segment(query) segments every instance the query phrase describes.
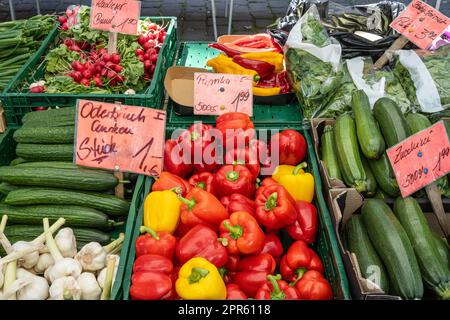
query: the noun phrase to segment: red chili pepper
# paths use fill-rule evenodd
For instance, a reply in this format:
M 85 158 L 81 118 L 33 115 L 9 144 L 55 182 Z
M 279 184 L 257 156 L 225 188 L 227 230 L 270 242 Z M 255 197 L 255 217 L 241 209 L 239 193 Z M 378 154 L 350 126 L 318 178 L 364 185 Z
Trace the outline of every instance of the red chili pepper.
M 190 146 L 183 142 L 179 142 L 175 140 L 166 140 L 164 148 L 164 170 L 183 178 L 189 175 L 192 171 L 194 167 L 191 160 L 191 156 L 187 150 L 190 150 Z
M 152 191 L 157 191 L 172 190 L 175 192 L 184 196 L 189 192 L 192 187 L 187 181 L 180 177 L 176 175 L 169 172 L 163 171 L 158 179 L 153 183 L 152 187 Z
M 250 198 L 254 196 L 256 188 L 256 179 L 252 174 L 245 166 L 239 165 L 224 165 L 217 172 L 214 179 L 214 187 L 217 193 L 221 197 L 228 196 L 234 193 L 238 193 Z
M 213 184 L 214 176 L 212 173 L 207 172 L 204 172 L 193 175 L 189 180 L 189 182 L 192 187 L 197 187 L 201 188 L 214 195 L 215 195 Z
M 300 278 L 306 271 L 311 270 L 315 270 L 321 273 L 325 272 L 322 262 L 316 253 L 310 248 L 307 245 L 304 241 L 298 240 L 293 243 L 289 248 L 285 256 L 282 257 L 280 265 L 280 270 L 282 275 L 285 280 L 290 281 L 294 281 Z
M 285 281 L 281 279 L 281 275 L 273 276 L 275 275 L 268 275 L 267 278 L 268 281 L 261 286 L 258 290 L 255 295 L 255 299 L 272 300 L 299 300 L 299 293 L 296 288 L 291 286 Z
M 297 219 L 293 224 L 286 227 L 286 230 L 291 237 L 295 240 L 302 240 L 309 244 L 314 243 L 318 228 L 318 224 L 317 211 L 314 205 L 305 201 L 296 201 L 295 206 L 297 210 Z
M 172 260 L 177 241 L 174 236 L 167 232 L 155 232 L 150 228 L 145 226 L 141 226 L 140 232 L 145 234 L 141 235 L 136 239 L 135 244 L 136 258 L 146 254 L 154 254 L 164 256 Z
M 189 227 L 192 227 L 199 224 L 204 224 L 210 226 L 216 230 L 222 221 L 230 217 L 227 211 L 215 196 L 201 188 L 195 187 L 187 194 L 185 198 L 179 196 L 179 199 L 182 203 L 180 210 L 181 220 L 183 224 Z
M 224 206 L 227 210 L 229 214 L 231 214 L 238 211 L 243 211 L 247 212 L 253 216 L 255 216 L 255 201 L 251 200 L 243 195 L 236 193 L 235 193 L 228 196 L 222 197 L 220 201 Z
M 246 294 L 241 290 L 237 284 L 231 283 L 232 284 L 227 284 L 226 289 L 227 287 L 227 300 L 247 300 L 248 298 Z
M 216 232 L 204 225 L 196 225 L 182 238 L 180 240 L 176 248 L 176 256 L 178 261 L 183 264 L 194 257 L 202 257 L 206 259 L 217 267 L 220 268 L 226 264 L 228 257 L 227 251 L 220 241 L 222 240 L 217 237 Z
M 270 229 L 279 229 L 291 224 L 294 223 L 297 216 L 297 212 L 295 208 L 295 202 L 293 198 L 283 186 L 276 184 L 258 188 L 255 201 L 256 205 L 256 217 L 262 225 Z
M 166 257 L 154 254 L 148 254 L 137 257 L 133 265 L 133 273 L 152 272 L 160 272 L 169 275 L 172 273 L 173 267 L 172 261 Z
M 227 47 L 227 46 L 224 45 L 219 43 L 212 43 L 207 46 L 210 47 L 214 48 L 223 52 L 228 56 L 230 57 L 234 57 L 236 55 L 240 55 L 241 53 L 241 52 Z
M 256 254 L 260 253 L 264 245 L 264 233 L 255 218 L 245 211 L 238 211 L 230 215 L 230 218 L 223 221 L 220 226 L 220 237 L 228 239 L 227 250 L 230 255 L 244 254 Z
M 258 178 L 260 171 L 260 166 L 259 162 L 257 158 L 256 150 L 252 150 L 248 147 L 244 147 L 243 149 L 232 149 L 228 150 L 225 156 L 225 161 L 224 159 L 225 164 L 244 165 L 251 172 L 255 179 Z
M 260 77 L 261 78 L 263 79 L 269 77 L 273 75 L 275 70 L 275 65 L 271 64 L 267 62 L 263 61 L 248 59 L 242 57 L 237 55 L 236 54 L 233 58 L 233 62 L 237 63 L 239 65 L 244 68 L 256 71 Z
M 314 270 L 311 270 L 304 273 L 300 280 L 295 284 L 295 286 L 299 293 L 299 298 L 303 300 L 333 300 L 333 292 L 331 286 L 321 273 Z
M 276 80 L 279 87 L 281 87 L 281 94 L 290 93 L 292 90 L 292 88 L 289 82 L 287 75 L 287 71 L 283 71 L 276 74 Z
M 300 133 L 295 130 L 289 129 L 290 130 L 285 130 L 272 136 L 271 140 L 271 155 L 278 150 L 279 160 L 279 164 L 294 165 L 298 165 L 305 157 L 307 150 L 306 140 Z
M 274 234 L 267 234 L 265 235 L 264 246 L 261 252 L 262 253 L 266 253 L 270 254 L 274 258 L 276 262 L 279 262 L 284 250 L 280 240 L 278 236 Z

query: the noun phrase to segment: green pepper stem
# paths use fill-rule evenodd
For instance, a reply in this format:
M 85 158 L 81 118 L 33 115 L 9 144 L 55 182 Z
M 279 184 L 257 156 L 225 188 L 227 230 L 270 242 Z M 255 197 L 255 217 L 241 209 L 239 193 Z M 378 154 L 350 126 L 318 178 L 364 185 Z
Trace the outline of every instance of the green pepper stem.
M 245 165 L 245 161 L 241 160 L 236 160 L 231 164 L 236 165 Z
M 279 274 L 275 276 L 273 275 L 269 275 L 267 276 L 267 280 L 272 284 L 273 290 L 271 293 L 271 299 L 276 300 L 282 300 L 286 298 L 285 294 L 281 290 L 278 284 L 277 280 L 281 280 L 281 275 Z
M 225 274 L 226 276 L 228 272 L 227 268 L 223 267 L 219 268 L 218 270 L 222 278 L 224 278 Z
M 178 195 L 178 194 L 182 194 L 182 187 L 178 186 L 178 187 L 171 188 L 170 191 L 172 191 Z
M 230 237 L 235 240 L 240 239 L 238 238 L 242 237 L 243 231 L 242 227 L 238 225 L 232 226 L 227 222 L 224 222 L 223 225 L 229 232 L 230 230 Z
M 239 173 L 236 171 L 228 171 L 226 175 L 226 179 L 230 181 L 235 181 L 239 179 Z
M 189 284 L 193 284 L 199 282 L 202 278 L 206 277 L 209 273 L 210 272 L 206 269 L 197 267 L 193 267 L 191 271 L 191 273 L 188 278 Z
M 193 131 L 190 135 L 191 142 L 192 141 L 194 141 L 201 137 L 200 133 L 196 132 L 198 131 Z
M 290 286 L 295 286 L 297 282 L 301 279 L 306 271 L 307 271 L 306 268 L 298 268 L 300 269 L 296 269 L 295 273 L 296 273 L 297 277 L 291 284 L 290 282 Z
M 183 197 L 179 194 L 178 195 L 178 200 L 186 205 L 189 211 L 193 209 L 196 204 L 196 201 L 193 199 L 190 200 Z
M 217 239 L 222 245 L 226 247 L 227 245 L 228 247 L 229 242 L 227 238 L 217 238 Z
M 206 186 L 205 182 L 200 182 L 195 185 L 195 186 L 203 189 L 206 190 Z
M 154 239 L 159 240 L 160 240 L 159 236 L 157 234 L 154 230 L 147 226 L 141 226 L 140 229 L 140 233 L 149 233 Z
M 295 175 L 297 175 L 300 170 L 307 167 L 307 163 L 305 162 L 303 162 L 301 163 L 294 168 L 293 173 Z
M 278 193 L 276 192 L 275 192 L 271 194 L 270 195 L 267 200 L 265 204 L 265 210 L 268 211 L 272 210 L 273 209 L 277 206 Z

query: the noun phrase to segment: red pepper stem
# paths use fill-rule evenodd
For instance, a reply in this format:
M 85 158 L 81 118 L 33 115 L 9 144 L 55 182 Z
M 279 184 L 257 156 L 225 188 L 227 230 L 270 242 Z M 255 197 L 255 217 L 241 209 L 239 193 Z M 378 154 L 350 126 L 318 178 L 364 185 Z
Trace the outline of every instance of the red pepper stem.
M 226 173 L 226 179 L 229 181 L 233 181 L 233 182 L 238 180 L 239 178 L 239 173 L 236 171 L 230 171 Z
M 267 200 L 265 204 L 265 210 L 268 211 L 272 210 L 273 209 L 277 206 L 278 193 L 276 192 L 275 192 L 271 194 L 270 195 Z
M 301 168 L 302 169 L 307 167 L 307 163 L 306 162 L 302 162 L 293 169 L 293 174 L 296 175 L 297 175 Z
M 200 182 L 195 185 L 195 186 L 203 189 L 206 190 L 206 186 L 205 182 Z
M 193 199 L 190 200 L 183 197 L 179 194 L 178 195 L 178 200 L 183 203 L 187 205 L 188 210 L 192 210 L 196 204 L 196 201 Z
M 209 270 L 202 268 L 197 267 L 193 267 L 191 270 L 191 273 L 188 278 L 189 284 L 197 283 L 198 282 L 209 274 Z
M 159 240 L 160 240 L 159 236 L 157 234 L 154 230 L 147 226 L 141 226 L 140 229 L 140 233 L 147 233 L 151 235 L 154 239 Z
M 238 225 L 232 226 L 227 222 L 224 222 L 223 225 L 229 232 L 230 230 L 230 237 L 235 240 L 240 239 L 238 238 L 242 237 L 243 231 L 242 227 Z
M 283 291 L 282 292 L 278 284 L 277 280 L 281 280 L 281 275 L 278 274 L 277 276 L 272 275 L 268 275 L 267 278 L 268 281 L 272 284 L 273 290 L 271 293 L 271 299 L 276 300 L 284 300 L 286 297 Z
M 289 285 L 291 286 L 295 286 L 297 282 L 301 279 L 306 271 L 307 271 L 306 268 L 299 268 L 298 270 L 297 268 L 295 272 L 297 276 L 295 280 L 296 281 L 294 281 Z

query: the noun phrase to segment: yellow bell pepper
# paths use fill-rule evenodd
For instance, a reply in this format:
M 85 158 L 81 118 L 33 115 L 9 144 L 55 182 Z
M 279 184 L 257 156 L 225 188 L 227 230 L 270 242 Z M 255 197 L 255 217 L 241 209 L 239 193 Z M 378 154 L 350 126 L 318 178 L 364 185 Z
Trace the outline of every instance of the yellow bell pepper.
M 257 87 L 253 86 L 252 91 L 253 91 L 253 95 L 258 96 L 270 96 L 277 95 L 280 93 L 281 89 L 280 87 L 276 87 L 268 88 Z
M 218 270 L 214 265 L 204 258 L 200 257 L 195 257 L 186 262 L 180 269 L 175 286 L 176 291 L 181 298 L 187 300 L 222 300 L 226 298 L 226 286 Z
M 170 190 L 163 191 L 153 191 L 147 196 L 144 202 L 144 225 L 152 229 L 157 232 L 165 231 L 171 233 L 173 233 L 177 227 L 179 220 L 181 203 L 178 199 L 176 193 Z
M 215 58 L 211 59 L 207 61 L 207 66 L 212 67 L 216 73 L 221 73 L 241 75 L 245 75 L 252 76 L 254 81 L 259 81 L 259 77 L 258 73 L 254 70 L 247 69 L 234 62 L 233 62 L 232 58 L 226 56 L 221 54 Z
M 285 165 L 281 165 L 276 168 L 272 176 L 272 178 L 280 184 L 284 186 L 291 195 L 296 201 L 299 200 L 306 201 L 310 203 L 312 202 L 314 195 L 314 179 L 313 175 L 303 170 L 307 165 L 305 162 L 295 166 Z
M 257 52 L 253 53 L 247 53 L 241 54 L 241 57 L 248 59 L 262 61 L 267 62 L 275 66 L 275 72 L 280 72 L 284 70 L 284 57 L 282 53 L 274 52 Z

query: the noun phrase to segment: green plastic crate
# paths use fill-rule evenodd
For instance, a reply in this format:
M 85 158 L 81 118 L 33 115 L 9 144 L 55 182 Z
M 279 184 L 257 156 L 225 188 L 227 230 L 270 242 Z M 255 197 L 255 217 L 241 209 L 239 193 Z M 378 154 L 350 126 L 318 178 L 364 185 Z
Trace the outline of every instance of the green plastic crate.
M 117 236 L 121 232 L 125 232 L 125 237 L 120 256 L 120 260 L 110 298 L 112 300 L 121 300 L 123 291 L 122 288 L 123 279 L 125 272 L 129 248 L 133 244 L 134 249 L 134 237 L 132 240 L 131 236 L 134 230 L 136 222 L 136 207 L 141 207 L 142 203 L 142 194 L 144 194 L 144 177 L 139 175 L 134 189 L 129 212 L 125 225 L 118 228 L 112 232 L 113 236 Z M 8 165 L 16 157 L 15 150 L 17 143 L 13 140 L 13 135 L 16 128 L 8 128 L 4 134 L 0 134 L 0 165 Z
M 295 103 L 285 105 L 266 105 L 254 104 L 252 121 L 257 125 L 263 127 L 268 128 L 279 127 L 281 123 L 284 128 L 290 128 L 298 130 L 302 128 L 302 118 L 299 104 Z M 176 63 L 179 66 L 203 68 L 208 68 L 206 64 L 208 60 L 215 57 L 220 53 L 218 50 L 208 47 L 208 42 L 181 42 Z M 202 116 L 196 115 L 184 116 L 176 114 L 174 110 L 173 101 L 170 99 L 167 110 L 168 114 L 167 120 L 169 124 L 175 128 L 192 124 L 195 121 L 202 121 L 205 123 L 211 124 L 215 122 L 215 116 Z
M 302 130 L 302 133 L 305 137 L 308 147 L 308 165 L 315 178 L 315 192 L 316 196 L 314 201 L 319 213 L 319 229 L 315 244 L 315 249 L 322 261 L 325 269 L 325 275 L 332 286 L 335 294 L 335 298 L 347 300 L 351 298 L 349 290 L 348 282 L 338 245 L 336 235 L 334 231 L 329 211 L 326 204 L 323 196 L 321 180 L 310 134 L 307 130 Z M 123 285 L 123 299 L 126 300 L 130 299 L 129 292 L 131 285 L 131 280 L 133 264 L 135 259 L 135 249 L 134 244 L 136 239 L 139 235 L 139 229 L 143 221 L 143 206 L 140 207 L 136 206 L 137 212 L 136 224 L 132 234 L 132 244 L 129 251 Z M 145 178 L 144 194 L 141 196 L 145 197 L 150 192 L 153 178 Z M 171 135 L 171 128 L 166 131 L 166 137 Z
M 9 125 L 20 125 L 22 116 L 30 111 L 32 107 L 74 106 L 77 99 L 84 99 L 111 102 L 121 101 L 123 104 L 149 107 L 156 108 L 162 108 L 164 96 L 164 87 L 163 83 L 167 69 L 172 65 L 175 58 L 177 38 L 176 23 L 176 17 L 151 17 L 152 20 L 156 22 L 170 21 L 164 43 L 160 51 L 158 60 L 153 78 L 148 87 L 143 91 L 133 95 L 117 94 L 77 94 L 79 95 L 64 93 L 53 94 L 43 93 L 32 93 L 28 92 L 28 85 L 33 82 L 42 79 L 44 72 L 44 67 L 43 60 L 46 54 L 59 43 L 59 29 L 54 29 L 45 41 L 46 45 L 41 46 L 40 48 L 21 69 L 11 81 L 2 93 L 1 97 L 4 106 L 6 119 Z

